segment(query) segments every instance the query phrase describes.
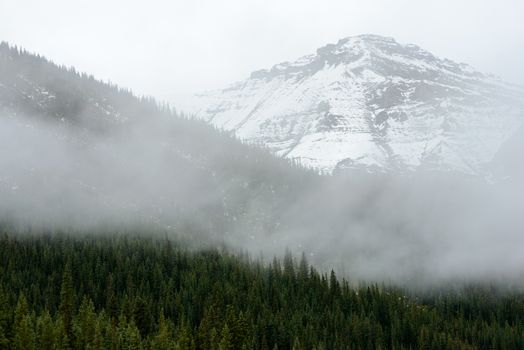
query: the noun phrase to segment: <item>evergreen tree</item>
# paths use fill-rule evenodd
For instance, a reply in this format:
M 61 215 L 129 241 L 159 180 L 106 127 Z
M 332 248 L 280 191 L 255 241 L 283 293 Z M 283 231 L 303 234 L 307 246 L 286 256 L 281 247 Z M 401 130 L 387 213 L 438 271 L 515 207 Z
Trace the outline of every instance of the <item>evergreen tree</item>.
M 54 343 L 55 345 L 54 328 L 54 323 L 50 315 L 49 311 L 45 310 L 43 314 L 37 318 L 37 340 L 38 338 L 37 347 L 39 349 L 48 349 L 50 350 L 55 348 Z
M 54 327 L 55 325 L 54 334 L 54 348 L 57 350 L 67 350 L 71 349 L 72 340 L 69 338 L 65 328 L 63 320 L 62 315 L 59 314 L 55 322 Z
M 134 314 L 133 316 L 137 327 L 142 335 L 150 334 L 152 327 L 152 316 L 150 311 L 150 307 L 142 297 L 138 297 L 135 301 L 134 310 Z
M 18 350 L 31 350 L 35 349 L 35 336 L 31 316 L 27 314 L 22 317 L 22 318 L 17 326 L 15 327 L 14 332 L 13 349 Z
M 119 322 L 120 344 L 120 348 L 122 349 L 137 350 L 142 349 L 142 341 L 139 330 L 136 326 L 133 321 L 129 322 Z
M 218 349 L 221 350 L 231 350 L 235 349 L 234 347 L 233 340 L 233 336 L 227 323 L 226 323 L 223 328 L 221 332 L 221 338 Z
M 34 331 L 32 325 L 31 318 L 29 313 L 28 304 L 25 296 L 22 292 L 19 296 L 15 311 L 14 317 L 13 332 L 13 339 L 12 343 L 13 349 L 18 350 L 28 350 L 34 348 Z
M 295 275 L 295 271 L 293 257 L 291 251 L 288 249 L 286 249 L 283 265 L 284 265 L 284 272 L 287 276 L 294 277 Z
M 188 326 L 186 322 L 183 322 L 182 324 L 176 333 L 176 337 L 175 348 L 177 350 L 194 350 L 195 348 L 195 344 L 192 338 L 191 331 Z
M 158 329 L 157 333 L 154 337 L 150 346 L 154 349 L 163 350 L 170 350 L 175 349 L 175 346 L 172 335 L 171 336 L 170 326 L 164 315 L 163 309 L 160 314 Z
M 308 278 L 308 274 L 309 270 L 308 264 L 306 256 L 304 252 L 302 252 L 301 261 L 300 259 L 299 268 L 299 276 L 302 280 L 306 280 Z
M 78 349 L 83 348 L 92 347 L 95 337 L 96 316 L 93 302 L 89 298 L 84 296 L 74 323 L 74 337 L 77 350 Z
M 106 310 L 109 316 L 113 322 L 117 322 L 118 312 L 118 308 L 117 301 L 114 289 L 114 282 L 113 275 L 114 274 L 110 273 L 107 278 L 106 297 L 106 305 L 105 303 Z
M 62 323 L 67 340 L 68 344 L 66 344 L 66 347 L 71 348 L 74 340 L 73 329 L 74 299 L 73 282 L 71 262 L 69 259 L 66 264 L 63 272 L 60 296 L 60 301 L 59 312 L 61 317 Z
M 9 329 L 11 314 L 6 294 L 3 289 L 0 284 L 0 350 L 9 349 Z
M 218 350 L 220 345 L 220 338 L 216 328 L 213 327 L 210 332 L 209 339 L 209 345 L 210 345 L 208 349 L 211 350 Z M 201 348 L 204 349 L 206 348 Z

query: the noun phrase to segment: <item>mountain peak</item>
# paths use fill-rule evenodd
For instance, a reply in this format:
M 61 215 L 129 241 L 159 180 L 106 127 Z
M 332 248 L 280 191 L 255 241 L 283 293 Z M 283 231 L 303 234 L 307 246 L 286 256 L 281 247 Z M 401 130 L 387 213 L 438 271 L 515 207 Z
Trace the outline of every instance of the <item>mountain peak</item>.
M 414 44 L 400 44 L 394 38 L 371 34 L 352 36 L 341 39 L 335 44 L 331 43 L 317 49 L 315 54 L 306 55 L 293 62 L 283 62 L 275 65 L 270 69 L 264 69 L 253 72 L 249 78 L 269 80 L 282 75 L 287 79 L 291 78 L 300 79 L 313 75 L 319 71 L 328 67 L 333 67 L 343 64 L 355 71 L 371 71 L 381 76 L 390 77 L 399 76 L 405 79 L 413 78 L 418 79 L 434 80 L 436 76 L 446 74 L 467 76 L 472 79 L 483 78 L 483 74 L 464 63 L 457 63 L 448 59 L 441 59 L 429 52 Z
M 279 155 L 299 160 L 303 164 L 329 172 L 344 168 L 403 172 L 424 169 L 457 171 L 479 175 L 506 138 L 524 121 L 524 90 L 483 74 L 467 65 L 440 58 L 414 44 L 403 45 L 388 37 L 367 34 L 340 39 L 336 44 L 328 44 L 293 62 L 280 63 L 267 70 L 254 71 L 248 79 L 223 90 L 200 95 L 189 111 L 221 128 L 234 131 L 239 138 L 268 147 Z
M 361 44 L 370 45 L 399 45 L 398 43 L 394 38 L 390 37 L 373 34 L 360 34 L 362 35 L 350 36 L 346 37 L 339 40 L 335 45 L 339 47 L 351 47 L 355 45 Z

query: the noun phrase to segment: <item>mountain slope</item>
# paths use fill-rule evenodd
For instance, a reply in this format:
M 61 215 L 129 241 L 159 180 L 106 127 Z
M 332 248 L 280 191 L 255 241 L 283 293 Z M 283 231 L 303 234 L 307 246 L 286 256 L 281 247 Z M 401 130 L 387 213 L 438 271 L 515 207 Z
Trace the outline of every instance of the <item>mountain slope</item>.
M 321 48 L 314 54 L 303 57 L 292 63 L 287 62 L 276 65 L 272 69 L 253 72 L 249 78 L 222 90 L 197 95 L 193 101 L 185 106 L 188 111 L 220 128 L 234 131 L 237 136 L 252 143 L 264 145 L 279 155 L 298 160 L 303 164 L 329 172 L 340 169 L 364 169 L 368 171 L 402 172 L 425 169 L 434 170 L 449 170 L 473 174 L 482 173 L 485 165 L 491 160 L 501 144 L 522 122 L 521 113 L 524 109 L 524 89 L 477 72 L 467 65 L 440 59 L 414 45 L 402 45 L 389 38 L 372 35 L 363 35 L 347 38 Z
M 246 145 L 200 121 L 185 119 L 150 98 L 137 98 L 130 91 L 98 81 L 91 76 L 80 74 L 71 68 L 60 67 L 45 59 L 2 43 L 0 47 L 0 199 L 0 221 L 7 217 L 16 221 L 47 225 L 52 224 L 77 226 L 142 222 L 194 233 L 214 234 L 220 237 L 236 228 L 250 227 L 252 234 L 263 229 L 272 231 L 268 217 L 274 219 L 280 208 L 287 206 L 311 181 L 317 181 L 317 176 L 257 148 Z

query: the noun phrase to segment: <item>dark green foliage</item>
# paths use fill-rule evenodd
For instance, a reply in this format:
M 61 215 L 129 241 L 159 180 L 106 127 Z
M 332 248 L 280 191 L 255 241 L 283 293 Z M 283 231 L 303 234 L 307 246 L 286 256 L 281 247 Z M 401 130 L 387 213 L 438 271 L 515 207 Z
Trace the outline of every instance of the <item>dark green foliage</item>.
M 8 349 L 9 345 L 9 326 L 11 315 L 9 304 L 7 298 L 7 296 L 0 285 L 0 349 Z
M 298 265 L 288 251 L 282 264 L 277 258 L 269 267 L 214 250 L 191 252 L 165 240 L 124 236 L 94 236 L 78 238 L 59 236 L 3 236 L 0 240 L 0 343 L 1 348 L 26 349 L 222 349 L 524 349 L 524 294 L 481 287 L 462 288 L 460 292 L 428 293 L 418 297 L 410 296 L 396 289 L 376 286 L 351 287 L 347 281 L 338 279 L 334 272 L 322 274 L 309 267 L 304 256 Z
M 74 305 L 74 295 L 72 275 L 71 267 L 71 263 L 72 262 L 68 261 L 65 266 L 63 274 L 61 287 L 60 298 L 59 312 L 62 320 L 65 333 L 66 337 L 65 341 L 67 344 L 67 348 L 71 347 L 74 341 L 73 338 L 73 327 Z

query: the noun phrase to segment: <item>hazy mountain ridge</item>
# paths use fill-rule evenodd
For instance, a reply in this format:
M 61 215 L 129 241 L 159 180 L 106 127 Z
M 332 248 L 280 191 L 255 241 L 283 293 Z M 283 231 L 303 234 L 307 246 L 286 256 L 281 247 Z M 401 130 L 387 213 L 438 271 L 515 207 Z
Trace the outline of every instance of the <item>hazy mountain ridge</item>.
M 222 235 L 239 226 L 250 226 L 253 232 L 261 225 L 267 228 L 266 217 L 275 217 L 276 209 L 300 193 L 302 181 L 313 181 L 317 176 L 276 157 L 265 151 L 246 145 L 201 121 L 189 120 L 179 115 L 166 106 L 158 104 L 151 98 L 138 98 L 128 90 L 98 81 L 94 77 L 76 72 L 73 68 L 60 67 L 44 58 L 2 43 L 0 47 L 0 149 L 0 220 L 6 216 L 39 224 L 59 222 L 74 225 L 96 225 L 106 221 L 128 223 L 139 221 L 190 232 Z
M 223 90 L 200 94 L 185 106 L 188 111 L 220 128 L 234 131 L 237 136 L 252 143 L 264 145 L 279 155 L 298 160 L 303 164 L 329 172 L 346 168 L 370 171 L 403 173 L 418 170 L 447 170 L 478 175 L 486 174 L 486 165 L 491 161 L 501 145 L 524 121 L 524 88 L 506 83 L 494 77 L 485 75 L 464 64 L 438 58 L 415 45 L 402 45 L 389 38 L 373 35 L 344 38 L 337 43 L 324 46 L 314 54 L 303 57 L 294 62 L 281 63 L 268 70 L 255 71 L 250 77 Z

